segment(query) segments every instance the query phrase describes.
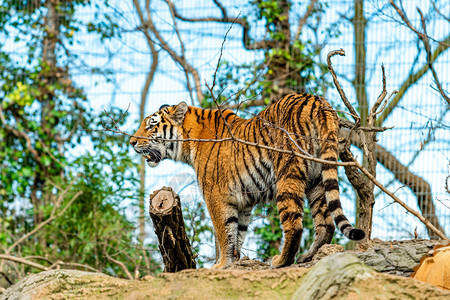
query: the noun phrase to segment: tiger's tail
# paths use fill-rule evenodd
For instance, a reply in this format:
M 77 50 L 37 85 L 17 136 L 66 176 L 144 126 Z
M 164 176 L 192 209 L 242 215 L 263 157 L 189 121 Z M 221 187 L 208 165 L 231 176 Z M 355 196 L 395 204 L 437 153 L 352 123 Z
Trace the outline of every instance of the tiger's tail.
M 341 204 L 339 194 L 338 174 L 336 165 L 326 164 L 322 164 L 322 180 L 324 187 L 326 201 L 332 217 L 336 225 L 345 236 L 351 240 L 361 240 L 365 237 L 365 233 L 363 230 L 354 228 L 344 214 Z M 328 110 L 323 114 L 325 115 L 329 114 L 329 117 L 321 120 L 326 124 L 319 125 L 321 138 L 321 147 L 320 158 L 328 161 L 337 162 L 338 158 L 338 138 L 339 128 L 337 116 L 336 117 L 332 116 L 333 111 Z

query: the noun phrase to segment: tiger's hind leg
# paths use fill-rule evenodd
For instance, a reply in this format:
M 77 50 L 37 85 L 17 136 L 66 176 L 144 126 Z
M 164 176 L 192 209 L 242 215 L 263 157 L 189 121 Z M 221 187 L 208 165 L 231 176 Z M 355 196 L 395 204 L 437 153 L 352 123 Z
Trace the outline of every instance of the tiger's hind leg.
M 295 260 L 295 256 L 299 248 L 302 233 L 303 197 L 305 185 L 303 180 L 298 180 L 298 171 L 291 174 L 287 174 L 277 182 L 277 192 L 276 199 L 279 214 L 284 233 L 284 244 L 281 254 L 273 257 L 271 267 L 276 268 L 291 265 Z
M 314 242 L 306 253 L 301 255 L 297 260 L 297 263 L 306 262 L 311 260 L 318 250 L 322 245 L 331 243 L 332 238 L 335 230 L 335 227 L 327 206 L 325 197 L 325 193 L 324 188 L 321 182 L 305 192 L 310 206 L 314 225 L 315 235 Z

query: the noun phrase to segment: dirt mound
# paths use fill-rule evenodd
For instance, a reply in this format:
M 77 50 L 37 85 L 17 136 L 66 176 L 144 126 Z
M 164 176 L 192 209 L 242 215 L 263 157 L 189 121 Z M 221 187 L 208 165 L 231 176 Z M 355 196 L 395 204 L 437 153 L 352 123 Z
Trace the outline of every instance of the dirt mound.
M 420 263 L 420 259 L 437 245 L 446 244 L 446 242 L 435 240 L 416 240 L 394 241 L 383 241 L 378 239 L 374 239 L 359 245 L 356 250 L 345 250 L 342 245 L 334 244 L 327 244 L 322 246 L 315 255 L 311 262 L 303 263 L 292 266 L 297 267 L 309 268 L 315 265 L 322 259 L 335 253 L 344 252 L 351 253 L 358 257 L 363 262 L 377 271 L 384 273 L 402 276 L 410 276 L 413 272 L 414 267 Z M 247 270 L 265 270 L 270 269 L 270 265 L 259 261 L 249 259 L 247 256 L 239 261 L 233 263 L 230 269 Z
M 363 246 L 361 250 L 339 253 L 344 249 L 338 246 L 328 245 L 319 251 L 318 256 L 308 265 L 314 265 L 310 268 L 305 268 L 299 265 L 280 269 L 271 269 L 267 264 L 245 258 L 233 264 L 232 268 L 225 270 L 187 270 L 175 273 L 162 273 L 155 277 L 147 276 L 138 281 L 132 281 L 111 277 L 107 275 L 70 270 L 54 270 L 28 276 L 0 295 L 0 300 L 31 299 L 167 299 L 254 299 L 370 299 L 374 298 L 391 299 L 405 298 L 420 299 L 439 299 L 450 298 L 449 292 L 411 278 L 379 273 L 361 262 L 359 255 L 366 258 L 374 256 L 391 258 L 390 253 L 395 257 L 403 255 L 409 256 L 407 260 L 399 260 L 395 258 L 387 262 L 390 268 L 397 266 L 402 270 L 409 270 L 409 266 L 404 261 L 415 261 L 415 256 L 423 256 L 419 252 L 433 246 L 436 242 L 375 242 Z M 388 268 L 383 268 L 388 272 L 393 271 Z M 411 249 L 423 249 L 416 252 Z M 374 255 L 364 255 L 370 252 Z M 371 261 L 382 260 L 378 258 Z

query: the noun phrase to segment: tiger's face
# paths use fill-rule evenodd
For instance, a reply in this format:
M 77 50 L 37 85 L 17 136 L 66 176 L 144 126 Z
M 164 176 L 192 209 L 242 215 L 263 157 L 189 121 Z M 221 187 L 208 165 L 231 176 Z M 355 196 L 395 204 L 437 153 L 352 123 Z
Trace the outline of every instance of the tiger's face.
M 175 160 L 179 160 L 181 153 L 181 142 L 178 140 L 182 139 L 182 127 L 185 115 L 188 109 L 186 102 L 181 102 L 180 104 L 173 106 L 164 105 L 155 113 L 145 118 L 136 132 L 130 140 L 130 143 L 136 152 L 144 157 L 147 163 L 151 167 L 156 167 L 162 160 L 167 158 Z

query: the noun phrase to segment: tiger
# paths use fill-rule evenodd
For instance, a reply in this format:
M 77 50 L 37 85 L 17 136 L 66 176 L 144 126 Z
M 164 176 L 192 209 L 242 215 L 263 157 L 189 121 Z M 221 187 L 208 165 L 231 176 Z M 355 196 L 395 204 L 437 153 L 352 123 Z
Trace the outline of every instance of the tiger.
M 289 94 L 249 119 L 242 118 L 230 110 L 197 108 L 182 102 L 176 105 L 164 105 L 155 113 L 145 118 L 136 132 L 130 139 L 130 143 L 136 152 L 144 157 L 148 166 L 155 167 L 164 159 L 184 162 L 195 170 L 199 186 L 212 221 L 219 249 L 219 258 L 212 268 L 217 269 L 227 268 L 240 257 L 241 248 L 250 225 L 252 209 L 258 204 L 275 201 L 283 230 L 284 241 L 281 253 L 271 259 L 272 269 L 292 265 L 298 252 L 303 229 L 302 225 L 304 198 L 308 199 L 315 230 L 314 240 L 308 251 L 298 257 L 297 262 L 310 261 L 322 245 L 331 243 L 335 228 L 333 221 L 342 233 L 351 240 L 363 240 L 366 232 L 352 226 L 342 210 L 339 193 L 337 163 L 339 124 L 337 114 L 323 98 L 308 94 Z M 333 164 L 328 164 L 312 161 L 308 157 L 320 158 Z

